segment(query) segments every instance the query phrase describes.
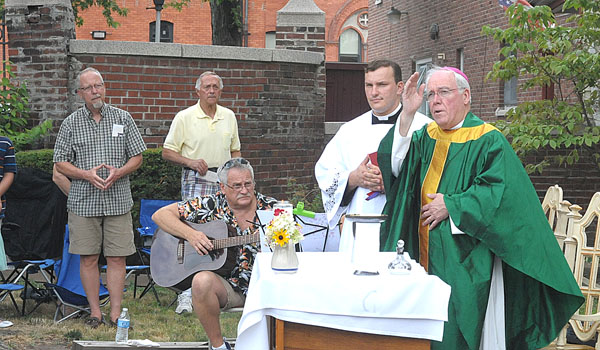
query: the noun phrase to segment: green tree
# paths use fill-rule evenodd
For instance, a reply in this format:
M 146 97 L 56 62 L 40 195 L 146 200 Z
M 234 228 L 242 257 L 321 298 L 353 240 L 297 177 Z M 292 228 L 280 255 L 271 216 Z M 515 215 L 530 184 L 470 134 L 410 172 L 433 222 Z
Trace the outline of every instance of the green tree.
M 503 58 L 495 63 L 486 78 L 497 80 L 508 80 L 514 77 L 520 77 L 520 91 L 552 87 L 556 92 L 554 98 L 521 103 L 508 113 L 505 121 L 499 121 L 495 124 L 511 139 L 512 146 L 522 159 L 533 152 L 549 148 L 562 151 L 556 152 L 540 161 L 526 166 L 529 172 L 540 172 L 550 164 L 575 164 L 584 153 L 590 154 L 600 169 L 600 96 L 598 90 L 600 83 L 600 4 L 597 0 L 565 0 L 562 11 L 573 12 L 565 25 L 559 25 L 549 7 L 539 6 L 527 9 L 519 5 L 509 7 L 506 12 L 510 23 L 506 29 L 483 27 L 482 32 L 503 45 L 498 54 Z
M 71 0 L 71 2 L 74 13 L 76 24 L 79 26 L 83 25 L 83 18 L 79 16 L 79 12 L 93 6 L 97 6 L 102 8 L 102 13 L 105 18 L 107 23 L 110 27 L 117 28 L 120 24 L 114 20 L 113 15 L 114 14 L 121 16 L 126 16 L 128 12 L 128 8 L 122 8 L 117 4 L 117 0 Z

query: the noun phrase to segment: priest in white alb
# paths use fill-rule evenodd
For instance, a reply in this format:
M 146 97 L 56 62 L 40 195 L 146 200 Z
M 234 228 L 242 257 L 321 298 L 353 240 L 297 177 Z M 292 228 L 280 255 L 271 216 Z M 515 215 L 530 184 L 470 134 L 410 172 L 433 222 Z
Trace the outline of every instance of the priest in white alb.
M 315 167 L 315 175 L 322 193 L 323 204 L 330 226 L 334 226 L 343 214 L 377 215 L 381 213 L 386 201 L 381 173 L 377 165 L 376 154 L 380 142 L 396 121 L 402 109 L 401 98 L 404 86 L 400 67 L 394 62 L 387 60 L 378 60 L 370 63 L 365 70 L 365 93 L 371 110 L 344 124 L 325 148 Z M 353 243 L 351 225 L 344 225 L 341 235 L 339 251 L 351 251 Z M 409 133 L 419 129 L 432 120 L 417 112 L 410 128 Z M 373 237 L 374 241 L 380 237 Z

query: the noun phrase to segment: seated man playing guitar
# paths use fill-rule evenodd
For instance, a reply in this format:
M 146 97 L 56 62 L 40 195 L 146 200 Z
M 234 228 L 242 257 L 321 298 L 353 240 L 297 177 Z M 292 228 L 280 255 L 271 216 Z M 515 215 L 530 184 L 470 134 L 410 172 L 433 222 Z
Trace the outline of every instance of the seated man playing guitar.
M 254 191 L 255 186 L 253 168 L 245 158 L 233 158 L 222 165 L 217 172 L 221 192 L 169 205 L 156 211 L 152 218 L 161 229 L 173 235 L 184 239 L 201 255 L 207 255 L 214 247 L 210 237 L 183 222 L 203 223 L 215 220 L 225 221 L 230 229 L 234 227 L 236 236 L 250 235 L 258 230 L 256 210 L 271 209 L 276 202 L 274 198 L 267 197 Z M 193 309 L 205 330 L 213 349 L 232 349 L 222 336 L 219 320 L 220 309 L 243 306 L 254 261 L 259 245 L 252 242 L 236 248 L 235 266 L 220 275 L 212 271 L 202 271 L 195 273 L 191 282 Z

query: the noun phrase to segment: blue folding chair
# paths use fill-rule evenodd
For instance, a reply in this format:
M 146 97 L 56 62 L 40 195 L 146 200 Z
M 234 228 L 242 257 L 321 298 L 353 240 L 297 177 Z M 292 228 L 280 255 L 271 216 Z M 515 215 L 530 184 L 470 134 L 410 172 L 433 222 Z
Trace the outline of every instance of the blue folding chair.
M 177 202 L 176 200 L 141 199 L 140 212 L 140 223 L 141 227 L 137 229 L 140 234 L 140 236 L 142 243 L 142 251 L 150 257 L 150 249 L 153 236 L 157 228 L 157 226 L 152 219 L 152 215 L 159 209 L 170 204 Z
M 176 200 L 143 199 L 142 199 L 141 198 L 140 211 L 140 226 L 142 227 L 137 228 L 142 243 L 139 251 L 145 255 L 149 261 L 151 254 L 151 246 L 153 237 L 155 232 L 158 227 L 152 219 L 152 215 L 159 209 L 170 204 L 177 202 Z M 154 280 L 150 280 L 149 285 L 151 288 L 147 286 L 140 296 L 140 298 L 151 289 L 153 290 L 157 299 L 156 292 L 154 288 L 155 284 Z
M 80 316 L 83 314 L 91 314 L 86 296 L 80 277 L 80 256 L 76 254 L 69 254 L 69 247 L 70 245 L 68 225 L 65 232 L 62 259 L 56 262 L 54 269 L 57 276 L 57 282 L 54 284 L 50 283 L 46 283 L 47 288 L 53 291 L 58 300 L 57 306 L 54 317 L 55 324 L 76 316 Z M 109 300 L 109 294 L 107 290 L 100 279 L 100 289 L 99 294 L 102 306 L 107 304 Z M 67 315 L 66 311 L 66 307 L 70 307 L 76 310 Z
M 1 303 L 8 294 L 17 312 L 24 316 L 30 314 L 38 308 L 42 303 L 52 301 L 51 296 L 46 289 L 39 288 L 28 278 L 33 274 L 41 274 L 46 282 L 50 283 L 52 280 L 52 272 L 47 270 L 53 267 L 55 261 L 52 259 L 46 259 L 42 260 L 24 260 L 7 263 L 14 268 L 9 276 L 5 278 L 1 271 L 0 274 L 0 301 Z M 22 306 L 20 311 L 12 292 L 22 291 L 21 295 L 22 301 Z M 31 309 L 26 312 L 26 303 L 28 299 L 34 300 L 35 304 Z

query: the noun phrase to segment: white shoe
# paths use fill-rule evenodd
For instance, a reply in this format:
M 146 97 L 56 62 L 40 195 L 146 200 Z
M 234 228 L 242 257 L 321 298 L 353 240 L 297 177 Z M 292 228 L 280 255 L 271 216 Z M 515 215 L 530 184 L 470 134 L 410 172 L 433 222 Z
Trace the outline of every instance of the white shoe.
M 13 323 L 10 321 L 4 320 L 6 321 L 0 321 L 0 328 L 5 328 L 13 326 Z
M 181 314 L 184 312 L 191 312 L 193 311 L 192 300 L 191 296 L 186 293 L 180 293 L 178 297 L 178 304 L 175 310 L 176 314 Z

